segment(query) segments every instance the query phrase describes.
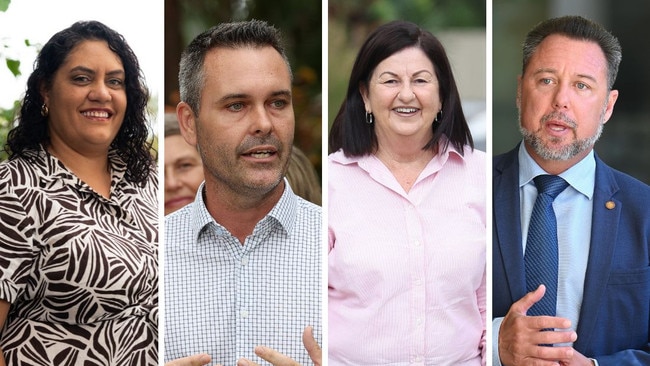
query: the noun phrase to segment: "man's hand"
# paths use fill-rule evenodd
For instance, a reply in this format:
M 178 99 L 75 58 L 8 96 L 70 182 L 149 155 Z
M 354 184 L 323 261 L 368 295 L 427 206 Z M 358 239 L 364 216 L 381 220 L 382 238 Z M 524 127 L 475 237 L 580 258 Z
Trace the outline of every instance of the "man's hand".
M 211 362 L 211 357 L 207 354 L 198 354 L 194 355 L 175 360 L 165 363 L 165 366 L 203 366 Z
M 586 357 L 579 352 L 574 350 L 574 356 L 568 362 L 566 361 L 561 361 L 560 364 L 562 366 L 594 366 L 594 362 L 590 359 Z
M 300 366 L 300 364 L 289 357 L 284 355 L 277 351 L 267 347 L 259 346 L 254 349 L 256 355 L 275 366 Z M 305 328 L 302 336 L 303 344 L 315 366 L 321 366 L 322 362 L 322 351 L 320 347 L 313 336 L 313 328 L 309 326 Z M 243 358 L 237 361 L 237 366 L 259 366 L 258 364 L 252 361 Z
M 322 362 L 322 350 L 316 341 L 313 335 L 313 329 L 311 326 L 307 326 L 303 332 L 302 338 L 303 344 L 315 366 L 321 366 Z
M 571 327 L 570 320 L 558 317 L 544 316 L 526 316 L 527 311 L 545 295 L 545 287 L 541 284 L 538 289 L 529 293 L 513 304 L 504 318 L 499 331 L 499 338 L 498 351 L 502 364 L 510 366 L 529 365 L 541 366 L 550 365 L 574 365 L 570 362 L 576 355 L 572 347 L 553 347 L 541 346 L 541 344 L 552 344 L 574 342 L 577 338 L 577 334 L 572 331 L 541 331 L 545 329 L 567 329 Z

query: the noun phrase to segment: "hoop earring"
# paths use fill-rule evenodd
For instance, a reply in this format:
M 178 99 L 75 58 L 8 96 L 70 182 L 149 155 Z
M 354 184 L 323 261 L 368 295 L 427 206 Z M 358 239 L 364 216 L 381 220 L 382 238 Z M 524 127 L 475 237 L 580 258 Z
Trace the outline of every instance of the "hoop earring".
M 366 112 L 366 122 L 367 124 L 372 125 L 374 122 L 374 115 L 370 112 Z
M 40 113 L 43 117 L 47 117 L 49 114 L 49 109 L 45 103 L 44 102 L 41 108 Z

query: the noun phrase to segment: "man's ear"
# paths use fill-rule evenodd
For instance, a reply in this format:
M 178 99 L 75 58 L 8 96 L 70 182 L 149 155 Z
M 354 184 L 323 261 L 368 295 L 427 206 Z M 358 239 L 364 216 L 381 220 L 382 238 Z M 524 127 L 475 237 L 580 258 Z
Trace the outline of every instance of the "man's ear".
M 196 116 L 189 104 L 180 101 L 176 108 L 176 112 L 180 130 L 181 134 L 187 143 L 193 146 L 197 146 Z
M 517 86 L 516 105 L 519 110 L 521 106 L 521 99 L 522 81 L 522 77 L 520 74 L 517 79 Z
M 619 94 L 619 90 L 610 90 L 607 97 L 607 102 L 604 110 L 603 117 L 603 123 L 605 123 L 610 119 L 613 112 L 614 106 L 617 100 Z

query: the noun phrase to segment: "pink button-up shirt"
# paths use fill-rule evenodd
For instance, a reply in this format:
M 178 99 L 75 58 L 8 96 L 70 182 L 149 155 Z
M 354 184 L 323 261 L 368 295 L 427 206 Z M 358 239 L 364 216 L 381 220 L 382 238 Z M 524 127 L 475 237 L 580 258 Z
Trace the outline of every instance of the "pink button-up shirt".
M 348 158 L 340 151 L 329 156 L 329 334 L 329 365 L 485 365 L 486 301 L 486 180 L 485 153 L 467 148 L 463 157 L 450 145 L 447 152 L 439 153 L 430 161 L 407 194 L 387 167 L 373 155 Z

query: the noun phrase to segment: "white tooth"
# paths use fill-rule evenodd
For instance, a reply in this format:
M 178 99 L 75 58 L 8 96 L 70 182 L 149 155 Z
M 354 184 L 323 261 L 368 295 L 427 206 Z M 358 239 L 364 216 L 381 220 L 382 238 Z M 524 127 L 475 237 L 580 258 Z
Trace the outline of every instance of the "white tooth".
M 265 152 L 259 152 L 251 153 L 251 156 L 257 158 L 265 158 L 271 156 L 271 152 L 267 152 L 269 151 Z
M 400 113 L 413 113 L 417 111 L 415 108 L 397 108 L 396 111 Z
M 85 112 L 83 113 L 85 116 L 97 118 L 106 118 L 108 117 L 108 113 L 106 112 L 99 112 L 92 111 L 88 112 Z
M 270 156 L 267 154 L 261 154 L 257 153 L 259 154 L 253 154 L 252 156 L 256 158 L 264 158 Z

